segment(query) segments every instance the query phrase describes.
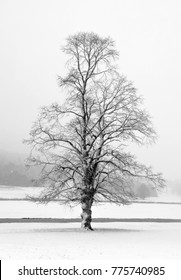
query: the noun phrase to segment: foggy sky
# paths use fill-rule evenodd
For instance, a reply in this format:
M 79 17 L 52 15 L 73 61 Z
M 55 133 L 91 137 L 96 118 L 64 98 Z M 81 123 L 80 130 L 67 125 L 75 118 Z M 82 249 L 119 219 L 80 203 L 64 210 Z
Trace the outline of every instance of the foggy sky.
M 27 152 L 27 147 L 22 144 L 22 139 L 27 138 L 32 124 L 36 119 L 40 107 L 55 101 L 62 102 L 63 96 L 57 84 L 57 75 L 66 73 L 64 65 L 66 58 L 60 49 L 65 42 L 66 37 L 80 31 L 92 31 L 102 36 L 109 36 L 116 42 L 116 48 L 120 54 L 119 66 L 120 72 L 126 75 L 128 79 L 133 80 L 139 94 L 143 95 L 145 107 L 152 117 L 153 123 L 158 135 L 156 144 L 146 147 L 131 147 L 131 151 L 137 154 L 139 160 L 154 167 L 155 171 L 163 172 L 166 179 L 181 179 L 180 165 L 181 145 L 181 101 L 181 19 L 180 15 L 181 7 L 181 2 L 173 0 L 66 0 L 0 0 L 0 36 L 1 40 L 0 47 L 0 149 L 17 152 Z

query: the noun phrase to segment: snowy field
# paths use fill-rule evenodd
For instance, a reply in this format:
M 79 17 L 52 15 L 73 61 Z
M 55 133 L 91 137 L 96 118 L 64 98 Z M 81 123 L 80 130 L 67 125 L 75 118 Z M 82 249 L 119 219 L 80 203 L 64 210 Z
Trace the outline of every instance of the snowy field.
M 139 218 L 143 219 L 141 223 L 135 222 L 117 222 L 103 223 L 93 222 L 94 232 L 81 232 L 79 223 L 0 223 L 0 259 L 44 259 L 85 260 L 134 259 L 171 259 L 181 259 L 181 222 L 167 223 L 166 220 L 162 223 L 150 222 L 144 222 L 144 218 L 181 219 L 181 205 L 177 204 L 134 204 L 127 206 L 117 206 L 104 203 L 99 206 L 93 206 L 93 218 Z M 18 201 L 0 200 L 0 219 L 5 218 L 80 218 L 80 207 L 68 208 L 59 205 L 55 202 L 45 205 L 39 205 L 26 201 Z M 0 187 L 0 198 L 23 198 L 25 191 L 21 188 L 16 188 L 10 189 Z M 29 192 L 34 192 L 33 188 L 28 188 Z
M 181 219 L 181 204 L 138 204 L 133 204 L 125 206 L 118 206 L 111 204 L 105 203 L 92 207 L 92 214 L 93 218 L 145 218 L 176 219 Z M 0 219 L 3 218 L 67 218 L 80 218 L 81 209 L 80 206 L 74 207 L 62 206 L 55 202 L 50 203 L 47 205 L 37 204 L 32 202 L 26 201 L 0 201 Z
M 89 260 L 130 259 L 181 259 L 181 225 L 180 224 L 138 223 L 93 223 L 93 227 L 97 230 L 93 232 L 81 232 L 79 229 L 79 224 L 32 224 L 1 224 L 0 233 L 0 259 L 53 259 L 76 260 Z

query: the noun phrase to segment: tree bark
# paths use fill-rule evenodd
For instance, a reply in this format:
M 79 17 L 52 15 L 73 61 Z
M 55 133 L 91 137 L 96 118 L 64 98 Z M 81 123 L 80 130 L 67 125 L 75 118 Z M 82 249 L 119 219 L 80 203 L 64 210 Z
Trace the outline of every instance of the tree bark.
M 86 189 L 83 194 L 81 196 L 81 206 L 82 210 L 81 217 L 82 220 L 81 224 L 81 228 L 85 230 L 93 230 L 91 225 L 92 217 L 92 213 L 91 209 L 93 201 L 92 195 L 91 195 L 90 191 L 86 191 Z

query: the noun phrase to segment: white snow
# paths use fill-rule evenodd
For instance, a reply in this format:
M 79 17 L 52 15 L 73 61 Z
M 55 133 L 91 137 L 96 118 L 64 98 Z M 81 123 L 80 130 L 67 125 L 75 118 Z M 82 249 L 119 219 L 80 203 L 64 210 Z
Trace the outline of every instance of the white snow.
M 43 189 L 41 188 L 36 187 L 31 187 L 9 186 L 0 185 L 0 198 L 13 199 L 25 199 L 27 195 L 36 195 Z
M 107 203 L 93 206 L 92 211 L 93 218 L 168 218 L 181 219 L 181 205 L 173 204 L 133 204 L 126 206 L 119 206 Z M 80 206 L 75 207 L 71 208 L 66 206 L 60 205 L 55 202 L 50 203 L 47 205 L 37 204 L 32 202 L 24 201 L 0 201 L 0 218 L 63 218 L 80 218 L 81 209 Z
M 134 259 L 138 260 L 159 259 L 181 259 L 181 225 L 180 224 L 136 223 L 96 223 L 92 225 L 96 230 L 93 232 L 81 232 L 79 229 L 80 224 L 21 224 L 1 224 L 0 231 L 0 259 L 51 259 L 74 260 L 106 260 L 115 259 L 119 260 Z
M 152 223 L 123 222 L 119 223 L 93 223 L 94 232 L 81 232 L 79 223 L 0 223 L 0 259 L 51 259 L 74 260 L 85 260 L 139 259 L 168 259 L 170 260 L 181 259 L 181 223 Z M 173 204 L 134 204 L 127 206 L 116 206 L 105 203 L 98 206 L 93 206 L 93 217 L 98 218 L 168 218 L 181 219 L 181 205 Z M 80 207 L 71 208 L 67 208 L 54 202 L 47 205 L 41 205 L 26 201 L 6 201 L 0 200 L 0 218 L 26 218 L 30 217 L 39 218 L 76 218 L 80 217 Z M 24 196 L 24 189 L 20 188 L 7 189 L 0 187 L 0 198 L 4 197 L 8 198 L 13 197 L 19 198 Z M 32 188 L 28 191 L 33 193 L 36 189 Z

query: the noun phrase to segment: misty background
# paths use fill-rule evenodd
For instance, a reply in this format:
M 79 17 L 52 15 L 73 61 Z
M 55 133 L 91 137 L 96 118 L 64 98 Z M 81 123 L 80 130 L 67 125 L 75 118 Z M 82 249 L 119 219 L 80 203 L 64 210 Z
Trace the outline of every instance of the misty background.
M 140 162 L 153 166 L 155 172 L 162 172 L 164 177 L 177 194 L 181 194 L 181 174 L 180 170 L 181 140 L 181 85 L 180 81 L 181 71 L 181 2 L 176 0 L 135 0 L 65 0 L 30 0 L 0 0 L 0 36 L 1 40 L 0 47 L 0 184 L 21 185 L 25 186 L 30 184 L 30 180 L 37 172 L 33 170 L 27 173 L 24 169 L 24 160 L 29 152 L 29 147 L 22 144 L 22 140 L 27 138 L 32 125 L 37 117 L 40 107 L 56 101 L 63 102 L 65 96 L 57 85 L 57 75 L 64 75 L 66 71 L 65 65 L 67 57 L 61 52 L 61 48 L 68 36 L 80 31 L 87 32 L 93 31 L 101 36 L 109 36 L 116 42 L 116 49 L 120 52 L 119 67 L 119 72 L 125 74 L 128 79 L 132 80 L 140 95 L 144 96 L 144 106 L 151 116 L 153 123 L 158 135 L 157 141 L 154 145 L 141 147 L 130 145 L 130 151 L 134 153 Z

